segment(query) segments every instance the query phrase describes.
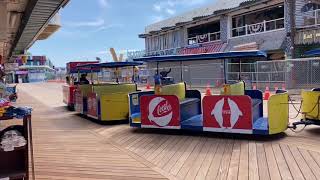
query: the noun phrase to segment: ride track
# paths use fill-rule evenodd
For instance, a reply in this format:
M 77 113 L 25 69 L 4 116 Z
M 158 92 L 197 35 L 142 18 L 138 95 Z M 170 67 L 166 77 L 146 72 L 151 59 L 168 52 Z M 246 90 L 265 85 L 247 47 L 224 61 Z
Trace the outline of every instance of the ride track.
M 61 103 L 61 84 L 50 83 L 48 84 L 24 84 L 18 87 L 20 95 L 18 101 L 19 105 L 30 105 L 34 107 L 33 120 L 35 155 L 35 164 L 37 179 L 125 179 L 160 179 L 164 178 L 175 179 L 309 179 L 318 179 L 320 175 L 320 144 L 319 140 L 320 130 L 318 126 L 310 126 L 298 135 L 288 130 L 278 136 L 259 136 L 255 137 L 243 135 L 208 133 L 193 133 L 182 131 L 177 132 L 166 130 L 142 129 L 132 129 L 128 125 L 108 126 L 102 126 L 79 117 L 75 113 L 67 111 Z M 290 115 L 296 115 L 294 109 L 290 106 Z

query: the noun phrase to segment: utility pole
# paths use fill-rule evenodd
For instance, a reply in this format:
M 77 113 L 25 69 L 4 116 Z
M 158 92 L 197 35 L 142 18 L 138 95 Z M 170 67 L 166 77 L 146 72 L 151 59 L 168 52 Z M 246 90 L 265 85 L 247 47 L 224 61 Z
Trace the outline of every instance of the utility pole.
M 295 37 L 296 31 L 295 26 L 296 28 L 295 23 L 295 14 L 296 0 L 287 0 L 287 2 L 289 6 L 289 10 L 290 24 L 290 36 L 291 46 L 290 48 L 291 58 L 294 59 L 296 55 L 295 52 Z

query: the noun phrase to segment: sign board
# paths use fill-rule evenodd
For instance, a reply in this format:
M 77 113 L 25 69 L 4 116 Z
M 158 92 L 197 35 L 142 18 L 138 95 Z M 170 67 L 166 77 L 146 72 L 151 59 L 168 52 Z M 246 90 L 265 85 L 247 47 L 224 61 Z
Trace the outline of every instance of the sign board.
M 178 98 L 175 96 L 163 96 L 151 95 L 149 96 L 142 96 L 140 100 L 141 104 L 140 109 L 141 107 L 141 127 L 144 128 L 153 128 L 174 129 L 180 129 L 180 110 L 179 108 L 180 106 Z
M 208 43 L 192 45 L 185 48 L 178 49 L 177 52 L 178 55 L 198 54 L 207 53 L 212 53 L 221 52 L 222 49 L 223 51 L 223 43 L 218 43 L 214 42 L 216 43 Z
M 87 109 L 88 107 L 87 115 L 90 117 L 98 119 L 98 103 L 96 93 L 89 93 L 87 97 L 88 99 L 87 103 L 88 103 Z
M 18 75 L 27 75 L 28 73 L 28 71 L 16 71 L 15 74 Z
M 99 61 L 85 61 L 81 62 L 82 61 L 78 62 L 71 62 L 67 63 L 67 72 L 68 74 L 73 73 L 78 73 L 78 71 L 77 66 L 89 64 L 99 63 Z M 89 68 L 81 68 L 80 71 L 80 73 L 90 73 L 91 71 L 92 70 Z M 93 69 L 92 71 L 95 72 L 99 72 L 99 69 Z
M 302 45 L 309 44 L 320 43 L 320 30 L 318 29 L 316 30 L 305 30 L 297 32 L 295 37 L 297 38 L 295 40 L 296 44 L 304 44 Z
M 252 112 L 251 99 L 247 96 L 205 96 L 203 100 L 203 127 L 204 131 L 220 132 L 237 133 L 243 133 L 252 134 Z
M 5 70 L 8 71 L 15 71 L 19 69 L 19 67 L 18 63 L 5 63 L 4 66 Z

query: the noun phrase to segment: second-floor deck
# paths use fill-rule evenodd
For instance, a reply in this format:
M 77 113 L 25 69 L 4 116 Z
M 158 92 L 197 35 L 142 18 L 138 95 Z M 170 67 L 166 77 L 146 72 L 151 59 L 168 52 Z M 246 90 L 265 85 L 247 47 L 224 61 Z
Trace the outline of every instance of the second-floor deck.
M 285 19 L 283 18 L 278 18 L 280 19 L 276 19 L 267 21 L 263 21 L 258 23 L 252 24 L 247 24 L 244 26 L 234 28 L 230 31 L 232 31 L 232 37 L 236 37 L 250 35 L 267 32 L 277 30 L 286 28 L 285 27 Z

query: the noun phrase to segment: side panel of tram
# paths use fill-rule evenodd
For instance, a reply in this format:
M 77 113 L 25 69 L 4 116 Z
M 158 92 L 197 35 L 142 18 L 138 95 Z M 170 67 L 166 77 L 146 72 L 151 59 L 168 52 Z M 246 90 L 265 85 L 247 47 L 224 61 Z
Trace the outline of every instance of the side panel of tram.
M 287 129 L 289 112 L 288 105 L 288 94 L 284 91 L 270 97 L 268 104 L 269 114 L 268 118 L 263 117 L 263 101 L 262 92 L 257 90 L 244 90 L 244 83 L 240 83 L 229 85 L 229 91 L 228 95 L 205 96 L 202 101 L 200 91 L 181 89 L 183 83 L 173 85 L 163 86 L 161 95 L 156 95 L 144 92 L 130 94 L 129 98 L 130 106 L 130 123 L 131 127 L 150 128 L 177 129 L 185 129 L 199 131 L 218 132 L 248 134 L 264 134 L 264 135 L 281 133 Z
M 129 112 L 128 107 L 129 106 L 128 101 L 128 94 L 130 93 L 137 92 L 137 84 L 100 84 L 98 85 L 79 85 L 75 93 L 75 110 L 80 113 L 87 116 L 97 120 L 104 121 L 110 121 L 127 120 Z

